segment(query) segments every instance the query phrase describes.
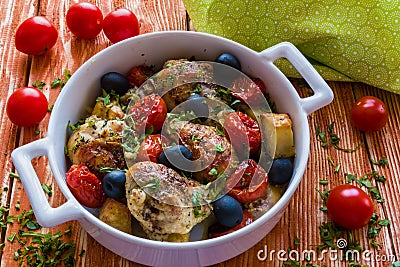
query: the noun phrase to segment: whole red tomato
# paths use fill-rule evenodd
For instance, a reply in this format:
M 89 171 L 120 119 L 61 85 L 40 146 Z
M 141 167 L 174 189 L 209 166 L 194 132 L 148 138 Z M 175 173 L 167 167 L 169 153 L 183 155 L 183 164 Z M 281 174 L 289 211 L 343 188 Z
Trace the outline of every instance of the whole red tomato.
M 347 229 L 357 229 L 362 227 L 368 223 L 372 216 L 374 210 L 372 202 L 369 196 L 362 190 L 358 187 L 348 184 L 344 184 L 336 187 L 329 193 L 326 204 L 328 209 L 328 213 L 334 222 L 339 225 Z
M 142 142 L 138 151 L 137 161 L 147 161 L 149 160 L 156 163 L 158 162 L 158 156 L 162 153 L 163 149 L 163 146 L 169 146 L 168 141 L 165 137 L 160 134 L 156 134 L 154 135 L 150 135 L 145 138 Z
M 167 109 L 165 101 L 158 95 L 153 94 L 145 96 L 143 99 L 138 100 L 130 109 L 129 113 L 135 123 L 135 129 L 141 131 L 143 127 L 147 130 L 152 126 L 152 133 L 158 132 L 162 127 L 167 115 Z
M 82 165 L 72 165 L 66 174 L 66 181 L 69 188 L 71 192 L 80 203 L 85 206 L 91 208 L 97 208 L 101 207 L 104 203 L 106 199 L 105 193 L 101 182 L 86 166 Z
M 366 96 L 357 100 L 354 104 L 351 110 L 351 121 L 354 126 L 358 129 L 362 131 L 369 132 L 377 131 L 383 128 L 386 124 L 388 120 L 388 114 L 387 109 L 384 103 L 379 99 L 375 97 L 371 96 Z
M 226 184 L 227 189 L 230 196 L 234 198 L 241 203 L 245 203 L 254 201 L 266 194 L 268 183 L 268 177 L 266 171 L 253 160 L 251 159 L 247 159 L 239 164 L 235 171 L 228 180 Z
M 247 210 L 243 210 L 243 217 L 242 222 L 238 225 L 232 228 L 228 228 L 218 224 L 211 226 L 209 230 L 209 238 L 214 238 L 229 234 L 242 228 L 250 224 L 254 221 L 254 219 L 250 212 Z
M 39 90 L 35 88 L 31 87 L 22 87 L 13 92 L 9 98 L 7 102 L 6 110 L 9 118 L 15 125 L 26 127 L 31 126 L 37 124 L 42 121 L 46 114 L 48 110 L 48 102 L 44 94 Z
M 230 140 L 233 146 L 239 154 L 244 155 L 248 150 L 250 154 L 257 152 L 261 145 L 261 134 L 259 126 L 257 122 L 245 113 L 239 112 L 234 112 L 229 114 L 226 118 L 224 122 L 224 128 L 226 135 Z
M 96 6 L 90 3 L 84 2 L 73 4 L 67 11 L 66 18 L 67 26 L 72 33 L 78 37 L 84 39 L 91 39 L 96 37 L 100 33 L 102 29 L 103 17 L 101 10 Z
M 44 53 L 54 46 L 56 42 L 58 37 L 58 33 L 56 29 L 45 17 L 41 16 L 35 16 L 28 19 L 21 23 L 17 29 L 15 36 L 15 44 L 17 49 L 22 52 L 29 55 L 39 55 Z
M 129 10 L 124 8 L 122 8 L 111 12 L 104 18 L 103 25 L 103 30 L 106 36 L 112 43 L 116 43 L 125 39 L 139 35 L 140 31 L 140 26 L 137 18 L 135 14 Z

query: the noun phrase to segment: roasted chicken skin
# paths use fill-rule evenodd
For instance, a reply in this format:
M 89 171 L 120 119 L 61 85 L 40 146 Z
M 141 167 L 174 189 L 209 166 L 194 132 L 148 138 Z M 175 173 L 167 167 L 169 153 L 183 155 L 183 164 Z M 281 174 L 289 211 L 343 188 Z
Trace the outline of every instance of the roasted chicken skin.
M 196 180 L 202 183 L 212 182 L 224 172 L 229 172 L 229 166 L 232 162 L 232 152 L 231 145 L 227 138 L 219 133 L 218 132 L 215 127 L 205 125 L 190 123 L 183 123 L 178 132 L 180 142 L 185 146 L 192 151 L 193 160 L 196 160 L 203 170 L 192 173 L 192 177 Z
M 118 120 L 104 120 L 94 115 L 92 115 L 86 119 L 84 124 L 79 126 L 72 134 L 69 139 L 67 145 L 68 154 L 69 158 L 73 164 L 84 164 L 93 172 L 97 175 L 101 176 L 100 168 L 106 167 L 122 169 L 126 168 L 125 163 L 122 145 L 122 140 L 123 122 Z
M 163 165 L 147 161 L 137 163 L 130 167 L 127 173 L 126 184 L 126 195 L 128 207 L 132 214 L 139 222 L 149 238 L 164 241 L 170 240 L 170 235 L 185 235 L 189 233 L 194 226 L 209 216 L 211 212 L 211 206 L 201 201 L 202 190 L 198 182 L 184 178 L 175 171 Z

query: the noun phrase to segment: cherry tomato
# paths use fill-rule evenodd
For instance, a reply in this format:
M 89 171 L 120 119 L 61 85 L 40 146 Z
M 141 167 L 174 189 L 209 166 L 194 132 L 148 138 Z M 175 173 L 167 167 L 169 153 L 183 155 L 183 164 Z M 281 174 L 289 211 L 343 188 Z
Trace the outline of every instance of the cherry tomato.
M 357 229 L 362 227 L 368 223 L 373 214 L 374 208 L 371 200 L 369 196 L 362 190 L 358 187 L 348 184 L 344 184 L 336 187 L 331 191 L 327 199 L 327 203 L 328 213 L 334 222 L 339 225 L 347 229 Z
M 357 100 L 354 104 L 351 110 L 351 121 L 354 126 L 358 129 L 362 131 L 369 132 L 377 131 L 383 128 L 386 124 L 388 120 L 388 114 L 387 109 L 384 103 L 379 99 L 375 97 L 371 96 L 366 96 Z
M 143 99 L 138 100 L 132 107 L 129 112 L 135 122 L 136 129 L 141 129 L 144 127 L 146 130 L 152 127 L 152 133 L 155 133 L 161 130 L 163 124 L 166 118 L 167 114 L 167 109 L 165 101 L 158 95 L 153 94 L 145 96 Z
M 262 92 L 258 84 L 254 82 L 250 82 L 248 78 L 243 77 L 239 77 L 241 78 L 236 79 L 230 89 L 231 94 L 236 98 L 251 106 L 256 105 L 263 104 L 262 100 L 264 97 Z
M 243 155 L 245 152 L 249 151 L 250 154 L 257 152 L 261 145 L 261 134 L 260 129 L 257 122 L 245 113 L 239 112 L 234 112 L 229 114 L 226 118 L 224 122 L 224 128 L 226 135 L 230 140 L 233 146 L 237 151 L 238 153 Z M 247 140 L 247 143 L 243 140 Z
M 128 78 L 129 81 L 131 86 L 135 87 L 140 87 L 148 78 L 152 76 L 153 72 L 151 68 L 147 66 L 143 65 L 139 65 L 134 67 L 129 71 Z
M 22 52 L 29 55 L 39 55 L 44 53 L 54 46 L 56 42 L 58 37 L 58 33 L 56 29 L 45 17 L 41 16 L 35 16 L 28 19 L 21 23 L 17 29 L 15 36 L 15 44 L 17 49 Z
M 79 38 L 86 39 L 91 39 L 96 37 L 100 33 L 102 29 L 103 17 L 101 10 L 96 6 L 90 3 L 84 2 L 73 4 L 67 11 L 66 18 L 67 26 L 71 32 Z
M 254 201 L 266 194 L 268 183 L 268 177 L 266 171 L 261 167 L 252 159 L 249 159 L 244 161 L 239 164 L 235 171 L 228 180 L 226 184 L 228 194 L 234 198 L 241 203 L 245 203 Z
M 264 83 L 261 79 L 257 78 L 252 78 L 253 82 L 257 85 L 262 93 L 265 94 L 267 93 L 267 89 Z
M 104 203 L 106 199 L 105 193 L 103 189 L 102 182 L 94 174 L 90 172 L 89 168 L 83 165 L 72 165 L 66 174 L 66 181 L 69 188 L 71 192 L 75 197 L 81 204 L 90 208 L 97 208 L 101 207 Z
M 153 162 L 158 163 L 158 159 L 159 155 L 163 152 L 163 146 L 169 146 L 168 141 L 165 137 L 160 134 L 153 134 L 155 135 L 150 135 L 145 138 L 142 142 L 138 151 L 137 161 L 147 161 L 149 160 Z
M 13 92 L 9 98 L 7 102 L 6 108 L 9 119 L 16 125 L 26 127 L 31 126 L 37 124 L 42 121 L 46 114 L 48 110 L 48 102 L 44 94 L 39 90 L 35 88 L 31 87 L 22 87 Z
M 140 31 L 140 26 L 137 18 L 134 13 L 127 9 L 122 8 L 111 12 L 104 18 L 103 25 L 103 30 L 106 36 L 112 43 L 116 43 L 125 39 L 139 35 Z
M 236 231 L 250 224 L 254 221 L 254 219 L 251 214 L 248 210 L 243 210 L 243 218 L 241 223 L 236 226 L 232 228 L 228 228 L 218 224 L 211 226 L 209 230 L 209 238 L 214 238 L 222 236 Z

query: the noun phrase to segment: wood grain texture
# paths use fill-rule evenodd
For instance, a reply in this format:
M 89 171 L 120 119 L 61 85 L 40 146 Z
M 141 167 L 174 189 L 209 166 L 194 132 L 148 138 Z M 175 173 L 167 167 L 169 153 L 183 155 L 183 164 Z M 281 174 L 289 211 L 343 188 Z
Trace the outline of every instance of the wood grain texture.
M 329 221 L 328 215 L 318 209 L 324 204 L 315 188 L 320 190 L 329 189 L 345 182 L 345 172 L 361 176 L 376 169 L 389 180 L 384 184 L 377 184 L 385 203 L 375 205 L 376 212 L 383 218 L 391 219 L 391 225 L 381 231 L 378 239 L 383 245 L 380 250 L 372 250 L 366 235 L 366 228 L 351 232 L 365 249 L 371 249 L 375 255 L 400 255 L 400 216 L 399 212 L 400 164 L 398 159 L 400 154 L 400 96 L 359 83 L 351 83 L 329 82 L 336 96 L 332 104 L 316 112 L 309 117 L 311 140 L 310 155 L 304 176 L 285 213 L 274 229 L 255 246 L 239 256 L 214 266 L 282 266 L 282 261 L 275 256 L 262 262 L 257 257 L 259 251 L 265 249 L 278 251 L 290 248 L 300 251 L 315 249 L 314 245 L 321 243 L 318 226 L 323 222 Z M 37 80 L 43 81 L 49 85 L 54 78 L 61 77 L 66 69 L 73 72 L 94 54 L 110 45 L 103 32 L 94 40 L 80 40 L 73 36 L 66 27 L 64 18 L 69 7 L 75 1 L 61 0 L 40 0 L 22 1 L 2 0 L 0 4 L 1 27 L 0 32 L 0 110 L 1 114 L 0 135 L 0 171 L 1 187 L 10 189 L 1 195 L 1 206 L 10 206 L 10 215 L 21 213 L 15 207 L 19 202 L 22 209 L 30 210 L 30 205 L 21 182 L 9 177 L 9 173 L 14 170 L 10 157 L 13 148 L 45 136 L 50 113 L 46 117 L 39 125 L 27 128 L 15 127 L 7 118 L 5 108 L 7 97 L 17 88 L 26 85 L 30 85 Z M 100 8 L 104 15 L 115 9 L 125 7 L 135 12 L 139 18 L 142 34 L 155 31 L 176 30 L 191 30 L 182 0 L 89 0 Z M 36 14 L 46 16 L 59 31 L 59 39 L 55 47 L 50 50 L 48 54 L 38 57 L 30 57 L 15 50 L 13 39 L 17 26 L 25 19 Z M 41 232 L 65 230 L 69 224 L 73 227 L 71 239 L 76 243 L 76 266 L 142 266 L 139 264 L 130 262 L 104 248 L 82 229 L 78 222 L 70 222 L 51 229 L 42 228 Z M 382 99 L 388 106 L 390 116 L 388 125 L 378 133 L 364 134 L 352 127 L 348 117 L 354 100 L 365 95 L 374 95 Z M 40 157 L 32 161 L 41 182 L 53 186 L 53 196 L 48 198 L 50 205 L 56 207 L 66 201 L 54 181 L 46 157 Z M 317 124 L 324 131 L 331 122 L 335 122 L 334 132 L 341 137 L 340 147 L 354 147 L 361 143 L 362 147 L 354 153 L 345 153 L 331 147 L 323 148 L 315 136 Z M 0 237 L 5 246 L 1 254 L 1 266 L 17 266 L 12 254 L 19 248 L 18 242 L 10 243 L 5 238 L 18 230 L 18 224 L 12 224 L 2 232 Z M 59 93 L 59 89 L 51 89 L 46 85 L 44 92 L 50 104 L 54 103 Z M 390 167 L 378 167 L 371 164 L 370 158 L 377 160 L 383 157 L 388 157 Z M 293 80 L 301 96 L 306 96 L 309 90 L 301 81 Z M 344 261 L 329 261 L 326 257 L 325 261 L 315 263 L 330 266 L 345 266 Z M 389 266 L 389 262 L 375 261 L 366 263 L 370 266 Z M 337 173 L 328 159 L 341 166 Z M 328 185 L 318 184 L 321 179 L 330 181 Z M 83 250 L 87 251 L 82 258 L 77 255 Z M 294 245 L 298 237 L 300 244 Z

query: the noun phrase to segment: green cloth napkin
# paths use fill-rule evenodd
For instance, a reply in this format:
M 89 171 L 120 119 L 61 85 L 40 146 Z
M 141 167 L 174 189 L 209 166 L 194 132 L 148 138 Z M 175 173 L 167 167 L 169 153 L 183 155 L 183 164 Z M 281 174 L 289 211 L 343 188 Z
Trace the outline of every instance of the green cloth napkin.
M 262 50 L 283 41 L 290 41 L 303 53 L 326 80 L 351 81 L 360 81 L 396 93 L 400 93 L 400 0 L 395 0 L 183 0 L 196 30 L 222 36 L 238 42 L 258 51 Z M 286 75 L 292 77 L 299 77 L 297 71 L 285 60 L 280 60 L 276 63 Z

